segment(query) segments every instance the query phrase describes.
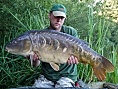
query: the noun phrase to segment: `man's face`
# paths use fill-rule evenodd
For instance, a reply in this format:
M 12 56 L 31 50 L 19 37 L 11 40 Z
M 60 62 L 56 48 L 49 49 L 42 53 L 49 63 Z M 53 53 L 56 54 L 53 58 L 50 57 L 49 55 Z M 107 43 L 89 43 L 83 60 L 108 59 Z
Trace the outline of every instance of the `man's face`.
M 65 20 L 65 18 L 61 16 L 55 16 L 51 13 L 49 14 L 50 24 L 51 28 L 55 30 L 60 30 Z

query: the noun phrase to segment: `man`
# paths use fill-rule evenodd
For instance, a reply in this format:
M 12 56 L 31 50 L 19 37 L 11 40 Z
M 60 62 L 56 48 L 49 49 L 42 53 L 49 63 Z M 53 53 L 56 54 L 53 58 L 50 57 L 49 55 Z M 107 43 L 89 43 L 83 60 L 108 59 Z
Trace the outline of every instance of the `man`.
M 68 59 L 68 62 L 65 64 L 61 64 L 60 66 L 60 70 L 58 71 L 54 71 L 51 66 L 47 63 L 44 62 L 43 61 L 41 66 L 42 70 L 41 75 L 38 80 L 36 80 L 33 86 L 33 87 L 48 88 L 52 88 L 56 87 L 54 88 L 61 87 L 73 87 L 75 85 L 75 81 L 77 81 L 77 66 L 76 64 L 78 63 L 78 59 L 75 57 L 71 55 Z M 51 30 L 49 29 L 53 30 L 52 29 L 57 31 L 69 34 L 73 36 L 78 37 L 77 32 L 74 28 L 68 26 L 64 26 L 63 24 L 66 18 L 66 9 L 63 5 L 59 4 L 55 4 L 51 9 L 48 17 L 49 17 L 50 22 L 50 26 L 47 28 L 45 29 L 47 30 Z M 37 56 L 35 54 L 34 56 L 34 60 L 37 60 Z

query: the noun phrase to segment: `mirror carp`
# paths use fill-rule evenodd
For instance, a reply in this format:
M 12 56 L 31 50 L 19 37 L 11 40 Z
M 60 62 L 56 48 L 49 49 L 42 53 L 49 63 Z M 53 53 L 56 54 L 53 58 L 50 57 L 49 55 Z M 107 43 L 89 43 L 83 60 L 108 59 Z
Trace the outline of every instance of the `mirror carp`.
M 106 77 L 106 73 L 108 72 L 112 72 L 114 71 L 114 67 L 112 63 L 106 58 L 99 54 L 91 48 L 89 47 L 88 43 L 83 40 L 74 37 L 68 34 L 60 32 L 58 32 L 54 30 L 31 30 L 29 31 L 28 31 L 23 34 L 22 34 L 16 38 L 10 41 L 11 42 L 7 44 L 5 48 L 6 48 L 7 51 L 13 54 L 15 54 L 25 56 L 25 57 L 30 55 L 31 64 L 33 64 L 33 57 L 34 53 L 36 53 L 41 61 L 49 63 L 54 70 L 57 71 L 59 70 L 59 64 L 62 64 L 67 62 L 68 58 L 72 55 L 78 58 L 78 62 L 80 63 L 87 64 L 91 65 L 95 76 L 100 80 L 103 81 Z

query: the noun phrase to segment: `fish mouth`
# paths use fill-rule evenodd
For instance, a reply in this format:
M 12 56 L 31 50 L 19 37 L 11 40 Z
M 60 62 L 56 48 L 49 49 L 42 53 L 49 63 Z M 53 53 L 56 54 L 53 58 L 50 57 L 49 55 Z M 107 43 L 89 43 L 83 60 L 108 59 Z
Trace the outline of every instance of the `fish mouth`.
M 17 52 L 16 51 L 9 48 L 10 47 L 5 47 L 5 51 L 9 52 L 7 53 L 17 54 Z
M 10 52 L 9 48 L 7 47 L 5 47 L 5 51 Z

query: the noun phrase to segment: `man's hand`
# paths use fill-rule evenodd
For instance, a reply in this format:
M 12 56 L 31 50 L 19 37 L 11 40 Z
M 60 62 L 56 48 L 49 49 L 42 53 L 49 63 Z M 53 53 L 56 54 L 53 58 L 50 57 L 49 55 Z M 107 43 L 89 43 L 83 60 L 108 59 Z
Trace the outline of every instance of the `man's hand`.
M 72 56 L 69 57 L 67 62 L 69 65 L 72 64 L 78 64 L 79 63 L 77 57 L 76 57 L 72 55 Z
M 40 61 L 37 55 L 36 54 L 35 52 L 34 55 L 30 55 L 25 58 L 28 58 L 30 60 L 31 64 L 33 67 L 37 67 L 40 63 Z
M 33 58 L 34 62 L 35 60 L 39 60 L 39 58 L 37 54 L 35 53 L 34 52 Z

